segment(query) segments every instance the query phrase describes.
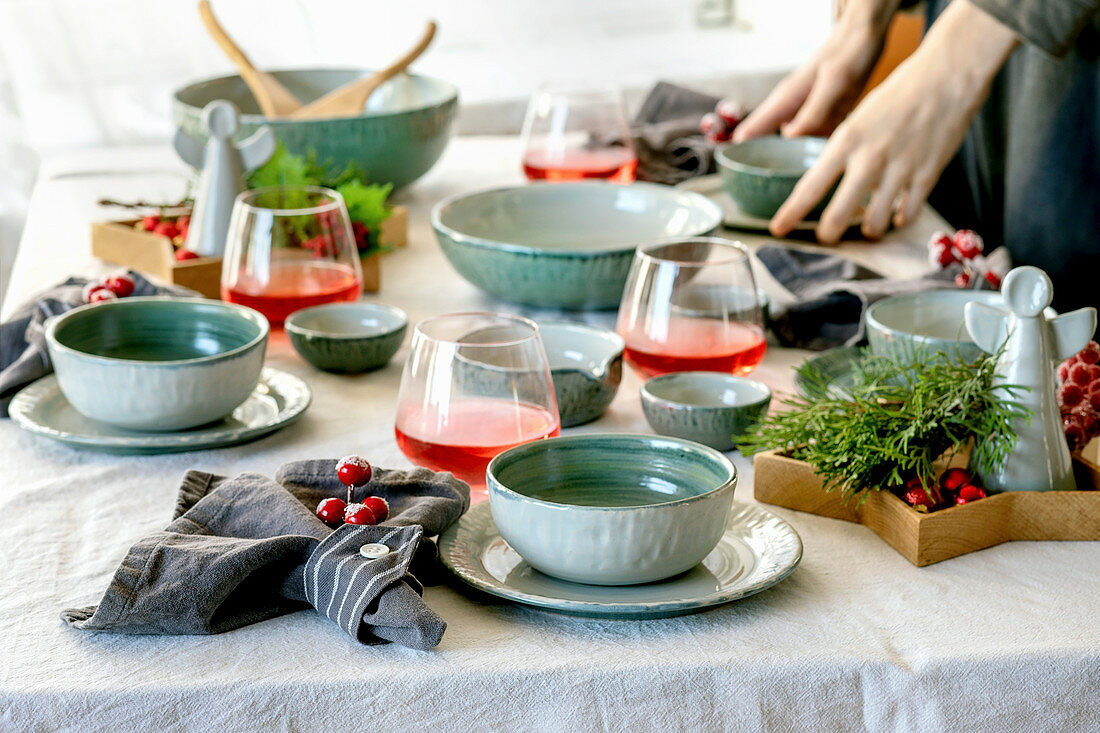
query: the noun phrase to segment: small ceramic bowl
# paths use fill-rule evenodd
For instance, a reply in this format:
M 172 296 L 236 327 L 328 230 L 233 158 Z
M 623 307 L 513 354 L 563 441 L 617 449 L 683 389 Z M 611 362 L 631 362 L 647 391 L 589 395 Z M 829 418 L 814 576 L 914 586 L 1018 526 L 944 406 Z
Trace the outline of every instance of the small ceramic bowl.
M 363 302 L 320 305 L 296 311 L 284 322 L 285 331 L 298 354 L 313 366 L 326 371 L 341 373 L 360 373 L 385 366 L 400 347 L 408 325 L 408 318 L 405 312 L 393 306 Z
M 123 429 L 164 432 L 202 425 L 224 417 L 246 399 L 256 387 L 264 360 L 269 324 L 261 314 L 243 306 L 196 298 L 133 297 L 79 307 L 48 320 L 45 329 L 48 350 L 62 393 L 77 411 L 92 419 Z
M 872 354 L 906 361 L 916 352 L 941 353 L 950 358 L 961 358 L 966 361 L 974 361 L 984 353 L 972 340 L 964 324 L 966 303 L 978 302 L 1007 311 L 1000 292 L 956 289 L 943 289 L 902 294 L 879 300 L 868 307 L 864 317 L 865 328 Z M 1048 307 L 1046 314 L 1048 318 L 1057 314 Z
M 647 380 L 640 389 L 643 411 L 651 427 L 659 434 L 689 439 L 722 451 L 732 450 L 736 446 L 733 436 L 746 433 L 764 417 L 770 404 L 771 392 L 768 386 L 758 381 L 715 372 L 683 372 L 664 375 Z
M 797 182 L 819 157 L 827 141 L 817 137 L 785 138 L 778 136 L 765 136 L 739 143 L 732 143 L 721 146 L 714 153 L 724 189 L 743 212 L 769 220 L 789 196 Z M 814 218 L 819 216 L 828 200 L 828 195 L 807 217 Z
M 571 427 L 589 422 L 601 416 L 615 396 L 621 381 L 624 340 L 617 334 L 604 328 L 569 322 L 539 323 L 539 332 L 547 355 L 557 400 L 562 427 Z
M 440 202 L 432 210 L 431 221 L 444 254 L 458 273 L 478 288 L 502 300 L 539 306 L 572 309 L 618 307 L 637 244 L 665 239 L 694 237 L 709 233 L 721 225 L 722 213 L 719 206 L 702 195 L 656 184 L 638 183 L 627 185 L 590 181 L 567 183 L 541 183 L 505 187 L 458 195 Z
M 487 479 L 491 511 L 496 526 L 511 548 L 542 573 L 574 582 L 601 585 L 627 585 L 661 580 L 693 568 L 716 546 L 726 526 L 736 484 L 736 468 L 723 454 L 696 443 L 670 438 L 624 434 L 587 434 L 529 442 L 501 453 L 488 464 Z

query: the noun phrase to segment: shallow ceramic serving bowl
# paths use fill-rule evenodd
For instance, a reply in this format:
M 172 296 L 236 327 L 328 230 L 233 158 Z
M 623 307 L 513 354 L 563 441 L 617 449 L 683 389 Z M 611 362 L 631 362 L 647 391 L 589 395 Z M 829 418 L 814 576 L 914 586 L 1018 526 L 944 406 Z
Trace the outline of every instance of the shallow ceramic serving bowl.
M 770 404 L 771 392 L 767 385 L 755 380 L 713 372 L 680 372 L 651 378 L 643 384 L 640 391 L 643 411 L 651 427 L 660 434 L 693 440 L 721 451 L 731 450 L 736 446 L 732 436 L 746 433 L 764 417 Z
M 505 451 L 491 461 L 486 474 L 493 521 L 507 543 L 532 566 L 548 575 L 575 582 L 600 585 L 627 585 L 661 580 L 693 568 L 716 546 L 725 528 L 736 485 L 736 469 L 720 452 L 692 442 L 671 438 L 625 434 L 588 434 L 534 441 Z
M 551 371 L 562 427 L 571 427 L 595 420 L 604 412 L 616 395 L 622 377 L 622 359 L 625 343 L 618 334 L 603 328 L 570 322 L 539 323 L 539 330 Z
M 321 305 L 296 311 L 286 320 L 284 327 L 295 350 L 308 362 L 319 369 L 341 373 L 359 373 L 385 366 L 400 347 L 408 325 L 408 318 L 405 312 L 393 306 L 363 302 Z
M 714 153 L 724 189 L 743 211 L 754 216 L 770 219 L 789 196 L 797 182 L 819 157 L 827 141 L 823 138 L 810 137 L 788 138 L 773 135 L 756 138 L 740 143 L 732 143 L 721 146 Z M 807 217 L 818 218 L 830 196 L 826 197 Z
M 195 298 L 134 297 L 80 307 L 46 321 L 45 332 L 48 350 L 62 393 L 75 409 L 87 417 L 120 428 L 144 431 L 173 431 L 208 423 L 228 415 L 252 393 L 260 376 L 269 329 L 267 320 L 260 313 L 242 306 Z
M 980 302 L 1006 311 L 1000 292 L 953 289 L 945 289 L 902 294 L 879 300 L 868 307 L 864 317 L 866 331 L 871 350 L 875 355 L 904 360 L 910 357 L 918 350 L 930 353 L 941 353 L 952 359 L 959 357 L 967 361 L 974 361 L 984 353 L 972 340 L 964 324 L 965 305 L 969 302 Z M 1056 315 L 1052 308 L 1046 311 L 1048 318 Z
M 381 86 L 370 98 L 363 113 L 354 117 L 299 120 L 266 118 L 261 115 L 253 97 L 239 76 L 232 75 L 195 82 L 176 91 L 172 98 L 173 121 L 186 132 L 201 139 L 205 137 L 201 123 L 202 108 L 211 101 L 222 99 L 235 103 L 242 113 L 238 140 L 247 137 L 262 125 L 269 125 L 276 136 L 293 154 L 306 155 L 313 151 L 319 164 L 341 169 L 350 164 L 357 166 L 372 183 L 391 183 L 400 188 L 414 181 L 431 168 L 446 147 L 457 108 L 457 89 L 449 83 L 425 76 L 400 74 Z M 363 69 L 296 69 L 270 72 L 303 102 L 309 102 L 351 81 L 372 73 Z
M 720 226 L 722 215 L 718 205 L 701 195 L 660 185 L 643 183 L 627 185 L 591 181 L 568 183 L 538 183 L 486 190 L 445 199 L 433 208 L 431 220 L 443 252 L 459 274 L 484 291 L 503 300 L 539 306 L 573 309 L 617 307 L 620 301 L 636 246 L 667 238 L 700 236 Z

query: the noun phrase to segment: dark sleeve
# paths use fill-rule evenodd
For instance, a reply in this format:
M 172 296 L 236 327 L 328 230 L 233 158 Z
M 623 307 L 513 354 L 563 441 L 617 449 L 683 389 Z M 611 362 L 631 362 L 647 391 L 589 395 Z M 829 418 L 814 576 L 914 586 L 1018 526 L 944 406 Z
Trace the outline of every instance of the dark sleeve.
M 1064 56 L 1072 47 L 1077 37 L 1088 23 L 1100 12 L 1100 0 L 968 0 L 974 5 L 984 11 L 1015 32 L 1025 41 L 1056 57 Z

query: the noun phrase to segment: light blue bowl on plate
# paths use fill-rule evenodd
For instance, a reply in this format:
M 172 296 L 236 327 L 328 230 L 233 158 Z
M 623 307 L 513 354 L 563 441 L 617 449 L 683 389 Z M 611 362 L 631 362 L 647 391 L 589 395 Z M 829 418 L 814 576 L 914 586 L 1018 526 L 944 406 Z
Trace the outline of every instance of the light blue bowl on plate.
M 173 431 L 205 424 L 226 416 L 250 396 L 260 377 L 269 330 L 268 321 L 259 313 L 243 306 L 196 298 L 132 297 L 79 307 L 48 320 L 45 327 L 47 347 L 61 391 L 76 410 L 87 417 L 115 427 L 140 431 Z
M 621 381 L 624 341 L 618 334 L 603 328 L 572 322 L 539 322 L 539 331 L 551 371 L 562 427 L 570 427 L 586 423 L 599 418 L 614 399 Z
M 643 411 L 651 427 L 660 434 L 692 440 L 722 451 L 728 451 L 736 447 L 733 436 L 745 434 L 763 418 L 770 404 L 771 390 L 763 383 L 755 380 L 714 372 L 682 372 L 657 376 L 646 381 L 640 389 Z
M 723 217 L 719 206 L 702 195 L 655 184 L 639 183 L 628 185 L 591 181 L 564 183 L 537 183 L 485 190 L 448 198 L 432 208 L 431 221 L 443 252 L 460 275 L 490 295 L 510 302 L 566 309 L 601 309 L 618 307 L 637 245 L 670 238 L 694 237 L 710 233 L 719 226 Z
M 811 137 L 786 138 L 773 135 L 755 138 L 741 143 L 731 143 L 718 147 L 715 152 L 715 159 L 724 188 L 742 211 L 756 217 L 770 219 L 787 199 L 800 178 L 817 161 L 827 141 L 823 138 Z M 818 218 L 831 196 L 831 192 L 811 212 L 807 218 Z
M 506 542 L 533 567 L 547 575 L 579 583 L 602 585 L 628 585 L 662 580 L 693 568 L 716 546 L 725 529 L 736 486 L 736 469 L 724 455 L 710 448 L 680 439 L 628 434 L 588 434 L 534 441 L 505 451 L 492 459 L 486 473 L 492 519 Z
M 308 362 L 319 369 L 339 373 L 359 373 L 385 366 L 400 347 L 408 325 L 407 313 L 393 306 L 363 302 L 320 305 L 296 311 L 285 321 L 284 328 L 295 350 Z

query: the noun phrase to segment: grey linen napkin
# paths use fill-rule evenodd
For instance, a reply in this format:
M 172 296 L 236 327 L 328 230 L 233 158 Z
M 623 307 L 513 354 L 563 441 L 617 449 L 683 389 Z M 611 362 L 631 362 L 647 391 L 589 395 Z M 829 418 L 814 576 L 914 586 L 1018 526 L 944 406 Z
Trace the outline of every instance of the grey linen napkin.
M 650 91 L 640 107 L 631 126 L 631 133 L 636 153 L 639 159 L 638 179 L 672 185 L 694 177 L 712 172 L 714 144 L 707 141 L 699 130 L 700 119 L 705 114 L 714 110 L 719 98 L 662 81 L 657 83 Z
M 150 534 L 131 547 L 98 605 L 64 610 L 60 618 L 76 629 L 136 634 L 215 634 L 313 606 L 360 643 L 395 642 L 415 649 L 430 649 L 440 642 L 447 624 L 423 602 L 421 580 L 438 574 L 438 554 L 430 536 L 438 535 L 469 507 L 469 486 L 450 475 L 422 469 L 404 470 L 375 469 L 371 482 L 356 490 L 355 499 L 377 494 L 390 502 L 391 517 L 382 525 L 366 527 L 346 525 L 333 531 L 313 514 L 321 498 L 345 496 L 345 490 L 335 477 L 336 460 L 310 460 L 282 465 L 274 480 L 251 472 L 231 478 L 190 470 L 183 479 L 173 520 L 163 531 Z M 375 560 L 361 556 L 360 547 L 374 543 L 386 545 L 391 552 Z
M 7 417 L 9 402 L 20 389 L 52 371 L 45 342 L 44 323 L 49 317 L 60 314 L 84 304 L 82 292 L 89 279 L 72 277 L 37 296 L 16 310 L 12 317 L 0 325 L 0 417 Z M 137 273 L 129 271 L 135 283 L 134 296 L 169 295 L 202 297 L 199 293 L 183 287 L 158 287 Z
M 932 271 L 916 279 L 890 279 L 839 255 L 806 251 L 788 247 L 770 245 L 759 248 L 756 253 L 758 259 L 778 282 L 793 295 L 794 302 L 786 308 L 774 308 L 770 313 L 772 329 L 782 346 L 818 350 L 859 344 L 865 337 L 863 315 L 870 304 L 885 297 L 910 292 L 954 287 L 953 279 L 962 270 L 957 265 L 946 270 Z M 988 284 L 981 280 L 982 287 L 988 289 Z

